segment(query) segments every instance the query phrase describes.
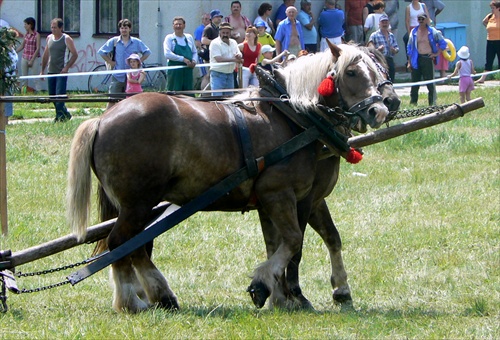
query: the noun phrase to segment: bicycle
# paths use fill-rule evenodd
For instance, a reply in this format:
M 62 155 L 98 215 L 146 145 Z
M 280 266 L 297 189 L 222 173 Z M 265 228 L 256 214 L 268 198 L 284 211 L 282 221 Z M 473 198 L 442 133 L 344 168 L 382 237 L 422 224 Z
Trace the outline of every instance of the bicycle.
M 165 91 L 167 82 L 166 77 L 166 72 L 163 70 L 158 70 L 153 72 L 146 72 L 146 78 L 142 84 L 143 92 L 158 92 Z M 103 74 L 101 75 L 95 74 L 89 76 L 88 83 L 88 91 L 91 93 L 107 93 L 111 82 L 112 74 Z M 102 64 L 94 68 L 92 72 L 106 71 L 106 65 Z M 152 64 L 142 64 L 144 69 L 162 66 L 161 64 L 154 63 Z

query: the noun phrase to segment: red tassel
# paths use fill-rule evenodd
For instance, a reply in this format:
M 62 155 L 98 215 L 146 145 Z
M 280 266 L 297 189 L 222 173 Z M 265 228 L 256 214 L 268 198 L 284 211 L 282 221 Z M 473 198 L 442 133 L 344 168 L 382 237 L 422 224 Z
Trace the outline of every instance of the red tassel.
M 321 96 L 325 97 L 333 95 L 335 91 L 335 85 L 333 77 L 330 74 L 328 77 L 324 79 L 318 87 L 318 91 Z
M 255 73 L 256 64 L 254 63 L 252 63 L 249 67 L 249 69 L 252 74 Z
M 362 160 L 363 156 L 361 153 L 353 148 L 350 148 L 346 158 L 346 161 L 352 164 L 356 164 L 360 162 Z

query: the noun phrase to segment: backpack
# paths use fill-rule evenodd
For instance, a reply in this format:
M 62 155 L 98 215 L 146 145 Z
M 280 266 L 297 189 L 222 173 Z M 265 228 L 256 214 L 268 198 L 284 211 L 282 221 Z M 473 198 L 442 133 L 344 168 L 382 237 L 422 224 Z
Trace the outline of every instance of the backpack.
M 111 58 L 112 61 L 115 61 L 116 47 L 117 43 L 119 39 L 119 37 L 115 37 L 113 38 L 114 40 L 113 49 L 109 54 L 108 52 L 108 57 Z M 111 70 L 112 68 L 111 64 L 110 64 L 106 61 L 105 60 L 106 68 L 107 70 Z

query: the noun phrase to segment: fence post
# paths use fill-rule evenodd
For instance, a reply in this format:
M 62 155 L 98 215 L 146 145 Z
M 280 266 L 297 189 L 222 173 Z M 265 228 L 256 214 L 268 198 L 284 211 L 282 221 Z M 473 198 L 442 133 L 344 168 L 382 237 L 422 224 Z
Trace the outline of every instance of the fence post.
M 0 115 L 1 113 L 0 122 L 0 215 L 2 230 L 2 235 L 6 237 L 8 233 L 7 202 L 7 187 L 6 164 L 6 119 L 4 115 L 4 102 L 0 102 Z

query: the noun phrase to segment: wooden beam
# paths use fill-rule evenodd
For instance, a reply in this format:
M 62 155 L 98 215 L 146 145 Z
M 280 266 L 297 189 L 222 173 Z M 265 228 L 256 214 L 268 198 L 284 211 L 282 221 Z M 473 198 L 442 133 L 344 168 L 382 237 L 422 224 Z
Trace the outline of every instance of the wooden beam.
M 7 258 L 2 260 L 0 264 L 0 270 L 15 268 L 17 266 L 55 254 L 82 244 L 87 243 L 92 243 L 104 238 L 106 238 L 116 222 L 116 218 L 115 218 L 90 227 L 88 229 L 86 239 L 82 242 L 78 242 L 73 233 L 48 242 L 19 251 L 13 253 Z M 153 219 L 162 214 L 171 204 L 167 202 L 163 202 L 153 209 L 154 217 Z
M 363 147 L 381 142 L 415 131 L 432 126 L 456 119 L 471 111 L 481 108 L 485 106 L 484 102 L 482 98 L 478 98 L 463 104 L 451 106 L 442 112 L 438 113 L 433 113 L 425 116 L 419 117 L 409 121 L 383 129 L 377 130 L 361 135 L 349 138 L 348 143 L 355 148 Z

